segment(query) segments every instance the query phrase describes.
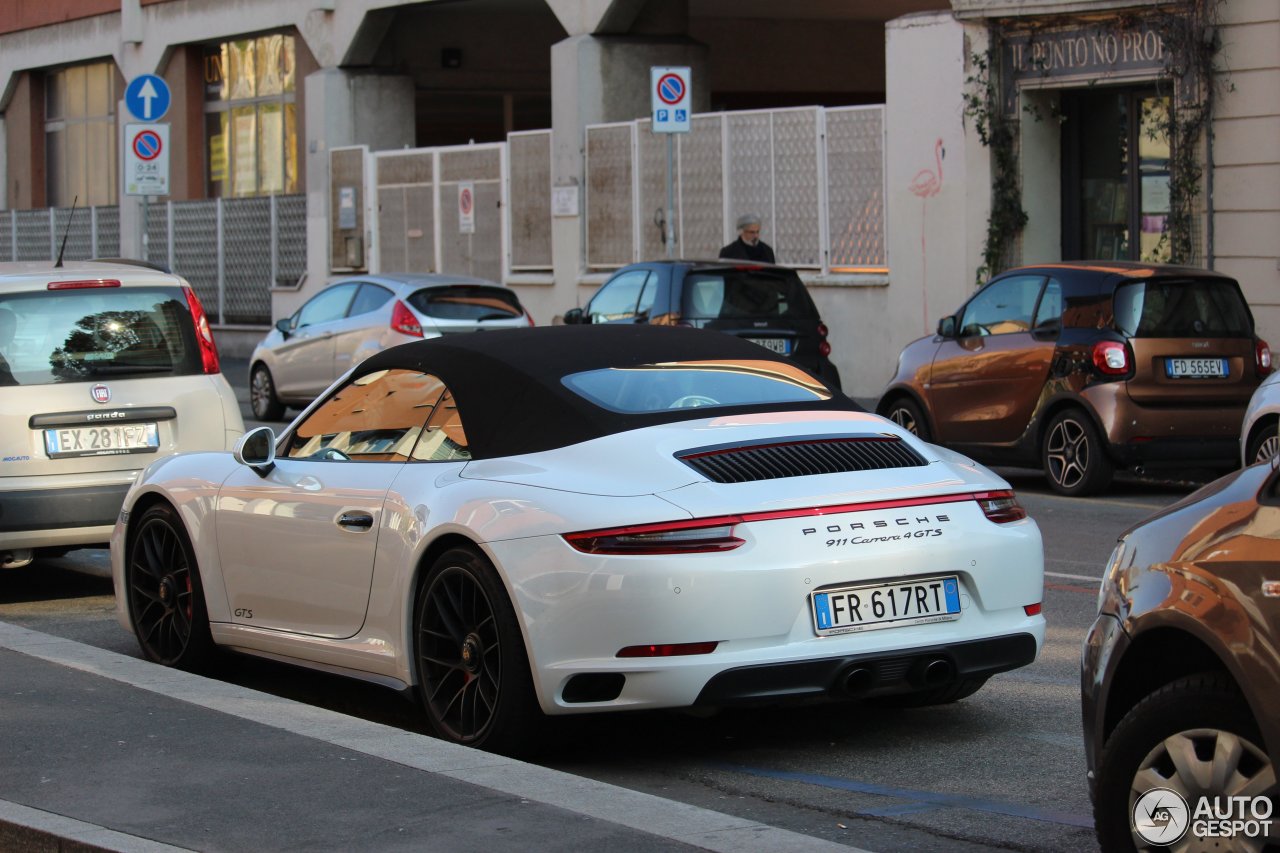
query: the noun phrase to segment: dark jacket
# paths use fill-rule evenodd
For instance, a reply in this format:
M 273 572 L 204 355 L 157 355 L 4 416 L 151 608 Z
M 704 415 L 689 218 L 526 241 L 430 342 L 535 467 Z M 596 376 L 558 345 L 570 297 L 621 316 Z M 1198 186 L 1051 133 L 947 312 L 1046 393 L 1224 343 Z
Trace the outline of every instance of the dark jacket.
M 740 237 L 720 250 L 719 257 L 724 258 L 746 260 L 761 262 L 772 264 L 776 263 L 774 253 L 771 247 L 762 240 L 758 241 L 754 246 L 748 244 Z

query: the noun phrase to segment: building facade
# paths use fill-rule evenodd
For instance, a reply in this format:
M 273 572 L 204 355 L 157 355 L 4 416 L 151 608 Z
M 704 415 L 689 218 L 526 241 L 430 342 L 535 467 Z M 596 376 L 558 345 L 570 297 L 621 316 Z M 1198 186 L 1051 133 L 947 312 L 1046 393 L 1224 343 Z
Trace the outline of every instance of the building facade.
M 609 271 L 588 256 L 601 226 L 588 217 L 588 129 L 648 117 L 650 66 L 690 67 L 697 114 L 883 104 L 882 193 L 884 266 L 843 267 L 830 255 L 800 265 L 833 332 L 834 357 L 852 394 L 874 397 L 890 375 L 898 349 L 956 308 L 985 272 L 1015 263 L 1088 257 L 1186 260 L 1239 277 L 1266 337 L 1280 338 L 1280 279 L 1274 235 L 1280 219 L 1280 55 L 1280 15 L 1273 0 L 1210 3 L 855 0 L 465 0 L 447 3 L 376 0 L 63 0 L 0 8 L 0 167 L 7 211 L 63 210 L 73 204 L 118 208 L 120 254 L 156 256 L 155 240 L 173 243 L 187 204 L 277 199 L 299 211 L 305 276 L 270 265 L 261 282 L 272 318 L 286 316 L 334 275 L 378 263 L 378 176 L 348 153 L 507 146 L 508 182 L 533 174 L 561 207 L 519 211 L 521 227 L 546 231 L 548 250 L 536 264 L 512 264 L 505 230 L 501 276 L 516 287 L 540 324 L 588 297 Z M 160 74 L 173 92 L 168 112 L 169 196 L 149 199 L 129 194 L 122 170 L 130 117 L 121 97 L 130 79 Z M 730 237 L 739 206 L 759 203 L 725 192 L 703 242 Z M 262 330 L 228 310 L 219 333 L 223 347 L 242 351 Z M 765 223 L 765 239 L 785 248 L 800 225 L 790 217 Z M 428 263 L 411 250 L 424 229 L 409 227 L 394 235 L 406 263 Z M 786 170 L 786 158 L 773 156 L 722 168 Z M 820 146 L 818 174 L 824 174 L 833 149 Z M 169 204 L 165 229 L 157 230 L 158 204 Z M 652 253 L 655 244 L 642 234 L 634 251 Z M 823 187 L 819 198 L 841 197 L 840 188 Z

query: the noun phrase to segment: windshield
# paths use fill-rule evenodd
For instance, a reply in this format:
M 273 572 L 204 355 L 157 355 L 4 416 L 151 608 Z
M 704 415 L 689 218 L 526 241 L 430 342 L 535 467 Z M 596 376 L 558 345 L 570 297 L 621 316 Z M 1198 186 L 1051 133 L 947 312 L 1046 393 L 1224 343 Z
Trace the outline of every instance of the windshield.
M 614 412 L 638 414 L 683 408 L 707 408 L 764 404 L 818 402 L 831 399 L 832 393 L 820 382 L 795 366 L 773 361 L 742 360 L 738 361 L 703 361 L 660 363 L 630 368 L 608 368 L 573 374 L 562 379 L 564 385 L 596 405 Z
M 1115 327 L 1128 337 L 1151 338 L 1207 337 L 1252 337 L 1253 323 L 1245 301 L 1236 284 L 1230 280 L 1199 279 L 1125 283 L 1116 289 L 1114 300 Z
M 707 272 L 691 272 L 684 280 L 684 316 L 689 319 L 741 318 L 755 317 L 789 317 L 812 318 L 817 316 L 817 311 L 798 276 L 770 271 L 733 269 Z
M 41 291 L 0 296 L 0 384 L 32 385 L 151 375 L 174 375 L 200 372 L 201 368 L 189 309 L 180 287 L 124 287 Z

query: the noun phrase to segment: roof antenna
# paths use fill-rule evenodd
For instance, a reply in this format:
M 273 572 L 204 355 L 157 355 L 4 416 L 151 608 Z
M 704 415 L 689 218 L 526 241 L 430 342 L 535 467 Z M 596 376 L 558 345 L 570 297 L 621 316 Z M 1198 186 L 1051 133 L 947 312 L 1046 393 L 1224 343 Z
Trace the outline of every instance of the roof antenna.
M 70 230 L 74 217 L 78 200 L 78 194 L 73 199 L 73 204 L 61 243 L 56 261 L 53 268 L 61 268 L 63 265 L 63 256 Z

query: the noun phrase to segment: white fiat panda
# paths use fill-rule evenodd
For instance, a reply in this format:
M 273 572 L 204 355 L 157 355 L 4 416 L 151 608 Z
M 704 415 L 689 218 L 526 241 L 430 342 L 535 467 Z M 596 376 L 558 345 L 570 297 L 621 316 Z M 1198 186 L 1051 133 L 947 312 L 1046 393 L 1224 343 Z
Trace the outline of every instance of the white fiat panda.
M 55 266 L 49 262 L 0 264 L 0 569 L 24 566 L 37 556 L 107 543 L 127 489 L 145 466 L 160 456 L 187 450 L 230 449 L 244 429 L 233 390 L 220 371 L 218 354 L 205 313 L 191 285 L 179 276 L 130 262 L 86 261 Z

